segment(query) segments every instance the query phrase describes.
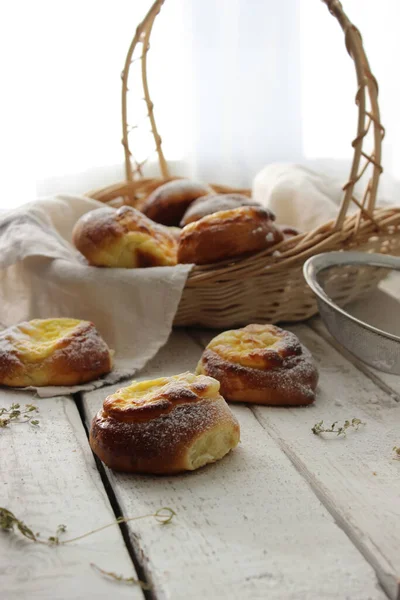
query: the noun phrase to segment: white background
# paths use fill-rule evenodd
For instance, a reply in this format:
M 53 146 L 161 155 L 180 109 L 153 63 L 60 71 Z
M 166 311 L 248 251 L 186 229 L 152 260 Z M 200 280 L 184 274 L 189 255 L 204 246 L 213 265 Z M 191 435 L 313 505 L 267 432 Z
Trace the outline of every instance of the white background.
M 270 161 L 316 162 L 328 169 L 341 169 L 351 156 L 351 141 L 356 134 L 355 73 L 338 24 L 320 0 L 168 0 L 156 22 L 149 59 L 150 90 L 155 104 L 155 114 L 164 143 L 165 153 L 179 172 L 222 183 L 249 185 L 254 174 Z M 6 3 L 0 28 L 0 44 L 2 67 L 1 136 L 2 166 L 0 208 L 17 205 L 43 195 L 59 192 L 83 192 L 123 178 L 120 111 L 120 74 L 135 27 L 151 4 L 148 0 L 37 0 Z M 385 174 L 400 180 L 400 121 L 396 112 L 399 105 L 400 5 L 397 0 L 344 0 L 345 11 L 361 31 L 372 69 L 379 83 L 382 121 L 388 130 L 384 145 Z M 144 123 L 133 144 L 139 157 L 147 155 L 154 148 L 148 137 L 148 123 Z M 132 121 L 140 120 L 144 106 L 139 88 L 132 79 Z

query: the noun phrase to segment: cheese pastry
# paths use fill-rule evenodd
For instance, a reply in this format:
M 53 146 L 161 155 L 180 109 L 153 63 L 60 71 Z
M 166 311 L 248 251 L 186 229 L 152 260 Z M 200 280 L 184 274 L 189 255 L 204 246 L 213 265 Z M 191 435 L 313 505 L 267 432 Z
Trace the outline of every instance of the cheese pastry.
M 12 387 L 39 386 L 68 386 L 80 384 L 93 380 L 111 371 L 112 367 L 112 357 L 107 345 L 91 322 L 67 318 L 55 318 L 51 319 L 37 319 L 10 327 L 0 332 L 0 384 Z
M 178 245 L 178 263 L 208 264 L 260 251 L 268 248 L 283 240 L 283 234 L 274 223 L 275 216 L 264 208 L 253 206 L 243 206 L 239 208 L 216 212 L 189 224 L 183 228 Z
M 207 346 L 195 372 L 213 377 L 221 383 L 221 392 L 227 401 L 233 401 L 285 406 L 307 405 L 314 401 L 318 378 L 318 372 L 310 352 L 302 345 L 296 335 L 273 325 L 252 324 L 240 329 L 226 331 L 215 337 Z
M 91 265 L 102 267 L 129 268 L 160 266 L 171 266 L 176 264 L 177 241 L 167 228 L 155 223 L 133 207 L 124 206 L 116 210 L 108 207 L 96 209 L 87 213 L 80 218 L 73 229 L 73 241 L 75 246 L 85 257 Z
M 238 444 L 240 435 L 239 425 L 219 391 L 219 382 L 209 377 L 196 375 L 188 372 L 179 375 L 146 381 L 135 381 L 129 386 L 121 389 L 106 398 L 101 409 L 93 420 L 90 433 L 90 444 L 93 451 L 106 465 L 115 470 L 136 473 L 170 474 L 193 470 L 220 459 Z

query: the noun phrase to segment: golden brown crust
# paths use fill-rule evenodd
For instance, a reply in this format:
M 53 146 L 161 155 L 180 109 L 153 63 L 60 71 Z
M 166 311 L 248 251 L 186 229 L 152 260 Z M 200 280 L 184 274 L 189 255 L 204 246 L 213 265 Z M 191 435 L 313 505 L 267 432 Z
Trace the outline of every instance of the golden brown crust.
M 114 470 L 140 473 L 171 474 L 194 469 L 219 459 L 238 444 L 240 432 L 239 424 L 218 392 L 219 384 L 210 378 L 186 373 L 175 377 L 139 383 L 134 382 L 129 388 L 124 388 L 107 398 L 102 408 L 93 420 L 90 435 L 90 447 L 102 461 Z M 144 397 L 140 385 L 149 386 L 149 392 Z M 139 386 L 139 392 L 135 392 Z
M 181 228 L 180 227 L 170 226 L 163 226 L 171 236 L 175 239 L 178 244 L 180 236 L 181 232 Z
M 216 212 L 190 224 L 183 228 L 178 247 L 178 263 L 208 264 L 235 257 L 263 250 L 274 245 L 283 240 L 283 235 L 273 222 L 274 216 L 271 212 L 259 207 L 245 207 L 224 211 Z
M 221 385 L 221 392 L 227 401 L 247 402 L 271 405 L 292 406 L 305 405 L 313 402 L 318 381 L 318 372 L 310 352 L 303 346 L 295 335 L 272 325 L 250 325 L 242 329 L 225 332 L 212 340 L 205 350 L 195 372 L 208 375 L 218 380 Z M 262 337 L 266 333 L 271 335 L 269 342 L 263 348 Z
M 37 319 L 8 328 L 0 332 L 0 384 L 12 387 L 40 386 L 68 386 L 81 384 L 96 379 L 112 370 L 112 357 L 108 347 L 97 331 L 92 322 L 69 319 L 57 319 L 41 320 Z M 55 338 L 51 342 L 40 340 L 40 332 L 43 324 L 70 321 L 72 326 Z
M 210 194 L 200 197 L 192 203 L 186 211 L 179 225 L 183 227 L 208 215 L 217 212 L 235 209 L 244 206 L 260 206 L 259 203 L 241 194 L 231 193 L 227 194 Z M 271 220 L 273 220 L 272 213 L 271 214 Z
M 192 403 L 200 399 L 209 399 L 217 396 L 219 392 L 219 383 L 206 376 L 196 376 L 189 373 L 185 373 L 179 376 L 168 377 L 142 382 L 135 382 L 130 386 L 122 388 L 106 398 L 103 405 L 104 412 L 117 419 L 127 422 L 132 422 L 152 418 L 166 414 L 179 404 Z
M 205 184 L 185 179 L 180 179 L 165 183 L 152 192 L 143 205 L 142 208 L 143 213 L 155 222 L 170 226 L 178 226 L 185 212 L 191 203 L 201 196 L 212 193 L 212 188 Z
M 176 265 L 177 241 L 167 228 L 155 223 L 133 207 L 123 206 L 117 210 L 107 207 L 93 210 L 81 217 L 76 224 L 73 231 L 73 243 L 92 266 L 126 268 Z

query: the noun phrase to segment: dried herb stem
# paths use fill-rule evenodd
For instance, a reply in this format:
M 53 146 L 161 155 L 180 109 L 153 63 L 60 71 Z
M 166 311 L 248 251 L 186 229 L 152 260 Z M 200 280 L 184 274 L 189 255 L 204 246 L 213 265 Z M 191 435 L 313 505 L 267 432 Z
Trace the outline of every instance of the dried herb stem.
M 330 428 L 325 428 L 323 420 L 322 420 L 314 425 L 311 430 L 315 435 L 319 435 L 322 433 L 336 433 L 338 437 L 339 435 L 346 436 L 346 433 L 349 428 L 353 428 L 354 430 L 358 430 L 361 425 L 365 425 L 366 423 L 357 418 L 354 418 L 350 421 L 346 419 L 343 424 L 344 425 L 338 426 L 338 421 L 333 422 Z
M 57 529 L 56 534 L 45 539 L 39 539 L 41 534 L 35 533 L 21 520 L 16 517 L 10 510 L 0 507 L 0 530 L 7 531 L 13 531 L 15 527 L 25 537 L 33 542 L 49 546 L 64 545 L 74 542 L 99 532 L 109 527 L 123 523 L 153 517 L 162 525 L 169 524 L 176 514 L 171 508 L 165 507 L 158 510 L 154 513 L 144 515 L 136 517 L 120 517 L 113 522 L 80 535 L 66 540 L 60 540 L 60 535 L 66 532 L 66 525 L 59 525 Z
M 38 407 L 32 404 L 26 404 L 23 409 L 19 403 L 14 403 L 8 408 L 4 407 L 0 407 L 0 428 L 4 428 L 11 424 L 18 424 L 30 422 L 29 423 L 34 426 L 37 426 L 40 422 L 36 419 L 34 419 L 35 413 L 39 412 Z
M 67 540 L 64 540 L 59 543 L 65 544 L 72 543 L 99 532 L 116 524 L 127 523 L 131 521 L 135 521 L 148 518 L 153 517 L 162 525 L 168 524 L 176 514 L 173 510 L 167 507 L 163 507 L 154 513 L 151 513 L 136 517 L 127 517 L 129 518 L 120 517 L 114 521 L 101 527 L 95 529 L 83 534 Z
M 99 567 L 94 563 L 90 563 L 91 567 L 93 568 L 105 576 L 119 582 L 134 585 L 139 585 L 142 589 L 147 590 L 151 589 L 151 585 L 144 582 L 134 577 L 125 577 L 121 575 L 117 574 L 113 572 L 106 571 Z

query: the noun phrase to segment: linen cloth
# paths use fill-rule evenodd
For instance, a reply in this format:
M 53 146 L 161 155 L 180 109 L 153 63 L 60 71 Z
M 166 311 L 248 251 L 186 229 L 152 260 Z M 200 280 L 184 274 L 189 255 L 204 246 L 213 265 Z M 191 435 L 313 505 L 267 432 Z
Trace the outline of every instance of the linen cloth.
M 317 170 L 308 166 L 290 163 L 271 163 L 262 169 L 254 178 L 252 190 L 254 199 L 265 207 L 275 212 L 277 223 L 284 224 L 294 227 L 301 232 L 308 232 L 336 218 L 343 195 L 343 184 L 348 176 L 348 169 L 344 168 L 339 172 L 335 173 L 325 164 L 325 173 L 321 168 Z M 399 185 L 392 185 L 382 196 L 383 180 L 380 184 L 377 206 L 389 206 L 397 203 L 400 191 Z M 360 182 L 359 188 L 355 190 L 355 196 L 360 197 L 358 193 L 366 182 L 367 174 Z M 352 202 L 349 208 L 349 214 L 359 209 Z M 390 182 L 386 181 L 386 188 Z
M 0 214 L 0 322 L 4 327 L 35 318 L 68 317 L 92 321 L 107 343 L 115 351 L 113 371 L 109 375 L 87 384 L 71 387 L 35 387 L 39 396 L 44 397 L 67 394 L 83 390 L 90 390 L 132 376 L 148 362 L 166 342 L 169 336 L 184 286 L 192 265 L 178 265 L 174 267 L 158 267 L 143 269 L 116 269 L 90 267 L 72 244 L 72 229 L 77 220 L 88 211 L 104 206 L 99 202 L 85 197 L 61 195 L 50 199 L 40 200 Z

